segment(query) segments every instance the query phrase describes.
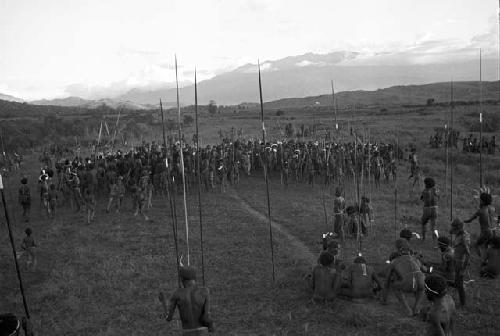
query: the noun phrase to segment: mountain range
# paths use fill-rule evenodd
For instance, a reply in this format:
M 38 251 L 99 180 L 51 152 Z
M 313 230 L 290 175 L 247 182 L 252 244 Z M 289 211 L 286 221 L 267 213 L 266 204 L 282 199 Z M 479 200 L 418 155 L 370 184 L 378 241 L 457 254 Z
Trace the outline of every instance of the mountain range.
M 449 82 L 452 78 L 456 81 L 473 81 L 479 78 L 478 61 L 459 57 L 452 57 L 434 63 L 422 62 L 414 55 L 387 53 L 371 55 L 355 52 L 342 51 L 325 54 L 309 53 L 261 63 L 261 67 L 264 101 L 274 101 L 282 99 L 315 96 L 331 93 L 331 79 L 333 82 L 335 91 L 377 90 L 394 86 L 407 86 L 441 82 Z M 201 105 L 213 100 L 220 105 L 233 105 L 245 102 L 259 102 L 257 64 L 246 64 L 231 71 L 225 72 L 198 83 L 198 100 Z M 165 88 L 155 89 L 134 88 L 117 96 L 96 100 L 88 100 L 76 97 L 70 97 L 61 99 L 33 101 L 34 104 L 68 106 L 80 106 L 92 108 L 104 104 L 114 107 L 124 107 L 135 109 L 157 107 L 160 98 L 165 102 L 164 107 L 175 106 L 176 90 L 169 84 L 165 84 Z M 483 81 L 497 80 L 498 61 L 494 59 L 483 59 L 482 66 Z M 179 89 L 180 100 L 182 105 L 194 104 L 194 85 L 187 85 Z

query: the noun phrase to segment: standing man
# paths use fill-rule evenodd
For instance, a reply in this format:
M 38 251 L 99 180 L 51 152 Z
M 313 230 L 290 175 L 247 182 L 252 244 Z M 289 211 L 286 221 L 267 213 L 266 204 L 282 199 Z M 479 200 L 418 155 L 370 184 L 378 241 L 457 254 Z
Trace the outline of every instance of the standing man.
M 31 205 L 31 198 L 30 189 L 28 185 L 27 184 L 27 177 L 23 177 L 21 180 L 21 185 L 18 192 L 18 200 L 23 209 L 23 218 L 25 222 L 29 222 L 30 209 Z
M 435 182 L 433 178 L 429 177 L 424 179 L 425 190 L 423 190 L 420 198 L 423 202 L 423 213 L 421 221 L 422 229 L 422 239 L 425 240 L 426 236 L 426 231 L 427 223 L 430 222 L 432 234 L 434 240 L 438 236 L 436 226 L 437 212 L 439 196 L 437 191 L 435 187 Z

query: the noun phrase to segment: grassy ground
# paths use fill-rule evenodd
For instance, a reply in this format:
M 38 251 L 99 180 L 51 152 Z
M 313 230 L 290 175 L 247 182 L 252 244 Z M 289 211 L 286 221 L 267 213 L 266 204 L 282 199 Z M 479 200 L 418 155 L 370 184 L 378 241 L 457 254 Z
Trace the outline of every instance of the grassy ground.
M 311 304 L 303 285 L 302 276 L 307 273 L 320 250 L 319 239 L 322 233 L 332 228 L 332 189 L 291 184 L 288 188 L 280 185 L 278 176 L 272 176 L 270 188 L 273 223 L 276 281 L 272 283 L 266 198 L 262 175 L 242 179 L 240 185 L 229 189 L 226 193 L 203 194 L 206 279 L 213 298 L 213 313 L 219 335 L 329 335 L 337 333 L 344 335 L 423 335 L 425 323 L 403 316 L 401 307 L 393 297 L 389 306 L 382 306 L 376 302 L 361 304 L 340 300 L 328 306 Z M 148 214 L 153 219 L 149 223 L 132 216 L 131 203 L 127 200 L 125 212 L 117 215 L 104 213 L 105 198 L 99 199 L 96 222 L 87 227 L 83 214 L 63 208 L 55 221 L 46 220 L 34 201 L 31 226 L 38 245 L 38 267 L 34 272 L 22 267 L 27 296 L 35 328 L 40 335 L 169 335 L 181 330 L 178 319 L 169 325 L 163 319 L 157 297 L 160 290 L 170 293 L 176 288 L 175 266 L 171 219 L 167 199 L 156 197 Z M 433 128 L 442 125 L 449 110 L 440 109 L 427 110 L 361 111 L 350 121 L 357 127 L 369 127 L 373 138 L 393 139 L 397 135 L 402 143 L 414 142 L 419 146 L 419 156 L 426 173 L 436 177 L 442 193 L 446 195 L 449 189 L 444 186 L 444 149 L 427 149 L 425 145 Z M 383 185 L 379 190 L 365 185 L 366 193 L 372 195 L 376 214 L 374 230 L 363 242 L 363 253 L 371 263 L 380 264 L 387 258 L 403 215 L 408 217 L 407 225 L 418 231 L 420 208 L 416 194 L 411 197 L 405 177 L 407 168 L 401 163 L 402 178 L 398 182 L 398 219 L 395 228 L 393 183 Z M 457 335 L 494 335 L 500 326 L 495 314 L 500 308 L 499 281 L 477 279 L 477 259 L 471 270 L 471 277 L 477 280 L 467 287 L 469 306 L 459 312 Z M 471 197 L 478 183 L 477 155 L 455 154 L 454 214 L 463 218 L 474 211 L 478 202 Z M 5 227 L 0 239 L 0 311 L 13 311 L 21 315 L 22 305 Z M 203 120 L 201 125 L 211 125 L 212 134 L 204 130 L 206 142 L 220 127 L 226 130 L 232 126 L 245 125 L 246 134 L 258 133 L 258 114 L 238 115 L 226 114 Z M 19 245 L 26 225 L 20 221 L 20 210 L 14 201 L 20 172 L 12 175 L 7 182 L 7 196 L 17 245 Z M 192 264 L 200 268 L 200 246 L 196 196 L 188 196 Z M 489 183 L 496 184 L 495 174 L 500 165 L 499 157 L 486 157 L 485 162 Z M 438 222 L 441 230 L 446 230 L 449 222 L 449 197 L 444 197 Z M 430 242 L 415 242 L 414 246 L 430 258 L 438 259 L 438 255 Z M 286 111 L 285 117 L 298 123 L 311 121 L 304 111 Z M 456 111 L 457 127 L 466 130 L 470 108 Z M 181 231 L 181 251 L 185 252 L 182 206 L 178 197 L 177 209 Z M 316 123 L 325 124 L 330 120 L 329 112 L 320 110 L 313 115 Z M 31 157 L 25 171 L 34 182 L 38 165 Z M 354 242 L 349 242 L 343 251 L 346 259 L 355 258 Z M 349 204 L 354 200 L 353 188 L 347 188 L 346 194 Z M 323 200 L 326 205 L 329 221 L 325 223 Z M 477 222 L 468 227 L 473 233 L 477 233 Z M 343 123 L 350 115 L 341 113 Z M 269 126 L 270 133 L 280 131 Z

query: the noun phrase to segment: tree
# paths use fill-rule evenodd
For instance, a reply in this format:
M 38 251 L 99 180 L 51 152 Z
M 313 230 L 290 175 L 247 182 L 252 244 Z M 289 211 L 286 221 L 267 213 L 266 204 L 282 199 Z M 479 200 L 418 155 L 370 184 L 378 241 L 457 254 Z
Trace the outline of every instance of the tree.
M 208 110 L 210 114 L 216 114 L 217 112 L 217 106 L 215 101 L 211 100 L 210 101 L 208 106 Z

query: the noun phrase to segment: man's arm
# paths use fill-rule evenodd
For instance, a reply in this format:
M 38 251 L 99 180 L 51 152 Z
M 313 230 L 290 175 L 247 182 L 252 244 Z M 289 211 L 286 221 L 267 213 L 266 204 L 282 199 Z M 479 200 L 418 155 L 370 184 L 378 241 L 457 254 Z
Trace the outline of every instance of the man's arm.
M 469 223 L 471 222 L 479 216 L 479 211 L 475 213 L 474 214 L 471 218 L 470 218 L 464 221 L 464 223 Z
M 206 290 L 206 296 L 205 303 L 203 309 L 202 322 L 208 327 L 209 331 L 210 332 L 214 332 L 215 330 L 213 321 L 211 317 L 210 308 L 210 294 L 208 288 Z

